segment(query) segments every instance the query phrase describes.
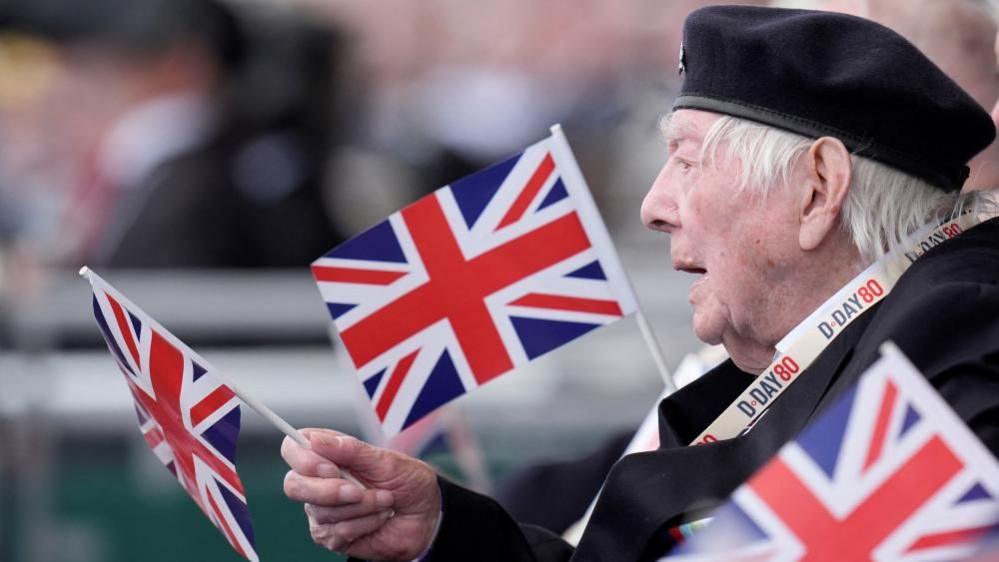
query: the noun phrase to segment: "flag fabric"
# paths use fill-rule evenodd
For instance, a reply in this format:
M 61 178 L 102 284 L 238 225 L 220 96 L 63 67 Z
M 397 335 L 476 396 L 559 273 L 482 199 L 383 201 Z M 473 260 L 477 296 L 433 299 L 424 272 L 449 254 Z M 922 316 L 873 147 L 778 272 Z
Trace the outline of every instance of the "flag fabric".
M 90 273 L 90 280 L 93 287 L 93 309 L 98 325 L 112 355 L 124 376 L 133 399 L 140 428 L 147 444 L 154 454 L 176 478 L 195 502 L 239 554 L 251 561 L 258 560 L 254 545 L 254 536 L 244 489 L 236 470 L 237 439 L 240 429 L 240 402 L 231 389 L 218 380 L 215 370 L 203 359 L 97 275 Z
M 328 310 L 387 436 L 394 435 L 447 402 L 598 327 L 612 322 L 636 310 L 635 298 L 565 138 L 559 132 L 504 161 L 444 187 L 410 205 L 314 261 L 312 271 Z
M 806 560 L 946 561 L 970 559 L 999 527 L 999 463 L 895 347 L 886 345 L 883 357 L 865 374 L 861 381 L 746 483 L 715 514 L 713 522 L 663 560 L 672 561 L 783 561 Z

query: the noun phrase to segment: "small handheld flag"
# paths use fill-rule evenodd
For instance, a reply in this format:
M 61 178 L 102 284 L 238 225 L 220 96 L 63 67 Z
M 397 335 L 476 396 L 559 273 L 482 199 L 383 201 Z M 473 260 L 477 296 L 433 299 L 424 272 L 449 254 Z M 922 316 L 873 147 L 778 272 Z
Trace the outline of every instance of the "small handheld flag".
M 884 561 L 945 561 L 970 559 L 999 527 L 999 463 L 892 343 L 882 345 L 882 356 L 857 384 L 736 492 L 715 514 L 714 520 L 663 561 L 871 560 Z
M 140 428 L 147 444 L 154 454 L 174 475 L 190 496 L 239 554 L 251 561 L 258 560 L 254 545 L 254 534 L 243 486 L 236 470 L 237 439 L 240 429 L 240 401 L 232 387 L 224 383 L 216 369 L 97 275 L 85 269 L 80 272 L 87 277 L 93 287 L 93 307 L 96 321 L 112 355 L 125 378 L 134 401 Z
M 504 161 L 440 189 L 396 213 L 316 260 L 311 269 L 337 329 L 386 434 L 392 436 L 447 402 L 590 331 L 637 311 L 636 300 L 565 137 L 557 127 L 553 135 Z

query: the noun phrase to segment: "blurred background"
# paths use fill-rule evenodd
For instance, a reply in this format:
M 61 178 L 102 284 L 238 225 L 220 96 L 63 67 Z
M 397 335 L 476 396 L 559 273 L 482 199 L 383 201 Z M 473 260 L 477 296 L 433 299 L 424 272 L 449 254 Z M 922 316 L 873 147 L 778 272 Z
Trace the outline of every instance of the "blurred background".
M 313 259 L 418 197 L 547 137 L 549 125 L 562 123 L 671 368 L 698 345 L 691 332 L 686 278 L 670 268 L 667 239 L 645 231 L 637 219 L 641 199 L 667 155 L 657 126 L 680 83 L 677 68 L 681 23 L 688 12 L 708 2 L 685 0 L 423 0 L 0 0 L 0 562 L 240 560 L 148 450 L 137 429 L 132 401 L 93 321 L 88 284 L 75 274 L 82 264 L 92 267 L 188 344 L 297 427 L 326 426 L 373 439 L 360 384 L 341 351 L 307 266 Z M 399 447 L 421 454 L 450 476 L 487 492 L 515 470 L 541 461 L 574 458 L 641 421 L 663 386 L 633 317 L 589 335 L 470 395 Z M 286 468 L 278 453 L 281 436 L 253 412 L 244 408 L 239 458 L 262 560 L 336 560 L 311 544 L 301 507 L 285 499 L 281 487 Z
M 172 331 L 295 425 L 330 427 L 370 437 L 360 408 L 368 408 L 349 362 L 340 357 L 328 316 L 307 266 L 313 259 L 418 197 L 536 142 L 561 122 L 672 366 L 697 343 L 690 333 L 685 280 L 671 272 L 666 239 L 646 233 L 637 219 L 640 200 L 665 157 L 657 126 L 676 88 L 681 19 L 701 2 L 593 0 L 408 1 L 4 0 L 0 14 L 0 561 L 67 562 L 239 559 L 149 451 L 137 430 L 131 399 L 93 321 L 88 284 L 75 274 L 86 263 Z M 460 401 L 447 418 L 446 437 L 479 451 L 470 462 L 454 458 L 454 446 L 411 446 L 453 477 L 486 490 L 519 466 L 583 454 L 610 434 L 635 427 L 654 402 L 662 384 L 633 318 L 590 335 Z M 250 410 L 244 409 L 239 458 L 262 560 L 330 560 L 311 543 L 301 508 L 283 497 L 284 464 L 277 452 L 282 436 Z

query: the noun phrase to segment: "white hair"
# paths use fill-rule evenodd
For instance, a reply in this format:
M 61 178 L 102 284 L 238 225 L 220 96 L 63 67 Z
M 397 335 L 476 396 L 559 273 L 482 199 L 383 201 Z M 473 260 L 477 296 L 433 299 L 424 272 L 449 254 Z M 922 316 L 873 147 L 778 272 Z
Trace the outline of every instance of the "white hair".
M 929 221 L 958 213 L 965 209 L 981 212 L 995 203 L 977 191 L 962 195 L 944 192 L 925 181 L 882 163 L 854 154 L 851 158 L 853 168 L 849 191 L 840 215 L 840 226 L 847 233 L 867 265 L 902 242 L 904 238 Z M 706 166 L 719 157 L 736 157 L 740 164 L 741 174 L 735 189 L 747 190 L 766 198 L 775 189 L 786 189 L 790 187 L 792 171 L 800 158 L 807 153 L 814 139 L 750 121 L 723 115 L 709 128 L 702 146 L 701 161 Z

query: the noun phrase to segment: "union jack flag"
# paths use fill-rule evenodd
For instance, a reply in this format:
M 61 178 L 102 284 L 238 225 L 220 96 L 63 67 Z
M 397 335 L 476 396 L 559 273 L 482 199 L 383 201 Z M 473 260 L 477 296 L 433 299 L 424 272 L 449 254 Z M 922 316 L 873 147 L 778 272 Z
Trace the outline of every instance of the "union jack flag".
M 237 440 L 240 429 L 240 402 L 231 389 L 216 378 L 215 371 L 208 363 L 97 275 L 90 272 L 89 277 L 94 290 L 93 307 L 98 326 L 132 394 L 140 428 L 147 444 L 154 454 L 173 474 L 191 497 L 239 554 L 252 561 L 258 561 L 254 546 L 254 536 L 244 489 L 235 468 Z
M 446 186 L 406 207 L 313 262 L 312 271 L 344 344 L 387 435 L 392 436 L 443 404 L 598 327 L 614 321 L 635 310 L 635 299 L 565 138 L 559 132 L 500 163 Z
M 715 513 L 715 519 L 707 528 L 676 549 L 669 561 L 774 561 L 809 560 L 946 561 L 970 559 L 986 537 L 999 528 L 999 464 L 898 350 L 890 345 L 883 348 L 884 356 L 865 374 L 860 383 L 788 445 Z

